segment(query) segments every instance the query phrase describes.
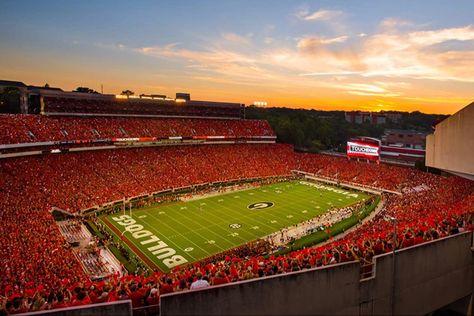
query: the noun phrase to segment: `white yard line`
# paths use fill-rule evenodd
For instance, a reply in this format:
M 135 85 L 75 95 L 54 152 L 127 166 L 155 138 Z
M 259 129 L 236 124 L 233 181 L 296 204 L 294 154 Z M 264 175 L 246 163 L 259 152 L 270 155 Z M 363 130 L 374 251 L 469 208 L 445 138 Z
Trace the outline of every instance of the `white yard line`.
M 178 231 L 162 221 L 161 221 L 156 217 L 150 213 L 149 215 L 157 220 L 162 224 L 169 228 L 173 231 L 176 232 L 176 235 L 181 236 L 193 244 L 198 248 L 199 248 L 206 253 L 208 253 L 208 251 L 201 247 L 197 244 L 182 234 Z M 181 247 L 174 242 L 168 239 L 166 240 L 169 241 L 174 244 L 177 248 L 177 249 L 181 249 Z M 158 233 L 160 232 L 150 225 L 147 226 L 152 227 L 153 230 L 160 235 L 164 235 L 160 233 Z M 197 260 L 198 259 L 190 254 L 191 253 L 185 252 L 185 253 L 187 254 L 195 260 Z M 217 246 L 220 248 L 217 244 L 216 246 Z M 170 218 L 172 217 L 167 216 Z

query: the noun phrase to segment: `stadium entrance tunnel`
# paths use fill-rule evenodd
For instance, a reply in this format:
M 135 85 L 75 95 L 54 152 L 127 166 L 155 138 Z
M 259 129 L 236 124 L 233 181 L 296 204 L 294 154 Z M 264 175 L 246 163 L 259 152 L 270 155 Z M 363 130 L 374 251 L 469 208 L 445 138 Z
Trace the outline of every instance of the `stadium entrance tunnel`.
M 309 314 L 326 315 L 333 314 L 356 315 L 424 315 L 449 309 L 466 315 L 472 304 L 474 287 L 474 263 L 473 232 L 466 232 L 400 250 L 394 254 L 388 253 L 374 257 L 374 272 L 372 276 L 361 280 L 360 262 L 351 262 L 338 264 L 280 275 L 216 286 L 200 290 L 161 295 L 160 300 L 160 315 L 188 315 L 192 314 L 221 315 L 233 314 L 246 315 L 298 315 Z

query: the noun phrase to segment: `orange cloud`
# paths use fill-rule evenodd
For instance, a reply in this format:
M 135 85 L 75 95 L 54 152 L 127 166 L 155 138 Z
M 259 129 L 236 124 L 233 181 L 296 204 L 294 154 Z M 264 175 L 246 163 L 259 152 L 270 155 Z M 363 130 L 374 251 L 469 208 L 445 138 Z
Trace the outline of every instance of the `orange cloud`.
M 454 104 L 464 105 L 474 96 L 473 90 L 461 88 L 474 81 L 474 51 L 449 46 L 452 41 L 474 41 L 474 25 L 451 28 L 413 31 L 414 25 L 407 21 L 386 18 L 372 34 L 359 33 L 326 37 L 318 35 L 306 35 L 294 40 L 293 46 L 280 47 L 260 45 L 255 41 L 250 41 L 251 35 L 242 36 L 234 33 L 222 33 L 221 37 L 200 49 L 188 49 L 177 43 L 161 46 L 142 47 L 132 50 L 144 55 L 181 64 L 181 70 L 176 70 L 183 82 L 203 88 L 204 83 L 210 84 L 205 91 L 215 90 L 217 95 L 233 97 L 251 100 L 260 99 L 277 104 L 302 106 L 319 105 L 364 108 L 370 107 L 376 109 L 394 107 L 398 104 L 402 108 L 416 107 L 430 111 L 449 112 Z M 320 11 L 301 13 L 302 20 L 323 20 L 328 13 Z M 459 83 L 458 96 L 433 81 Z M 443 51 L 433 46 L 441 43 L 445 44 Z M 436 104 L 432 110 L 427 103 Z M 268 43 L 279 43 L 272 38 Z

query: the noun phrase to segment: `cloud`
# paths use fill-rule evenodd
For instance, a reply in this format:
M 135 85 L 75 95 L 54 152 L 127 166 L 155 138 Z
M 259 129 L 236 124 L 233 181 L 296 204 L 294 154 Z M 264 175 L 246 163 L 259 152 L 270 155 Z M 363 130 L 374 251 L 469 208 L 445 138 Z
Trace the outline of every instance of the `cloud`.
M 228 33 L 224 33 L 222 34 L 222 38 L 229 42 L 230 42 L 242 45 L 249 45 L 250 43 L 250 41 L 248 37 L 241 36 L 235 33 L 230 32 Z
M 314 37 L 310 36 L 302 38 L 303 39 L 298 40 L 297 44 L 297 48 L 303 50 L 312 50 L 317 49 L 322 45 L 324 45 L 336 43 L 341 43 L 345 42 L 348 38 L 348 36 L 344 35 L 343 36 L 333 37 L 334 38 Z
M 466 41 L 470 40 L 474 40 L 474 25 L 469 25 L 464 27 L 444 29 L 438 30 L 413 32 L 409 34 L 409 41 L 415 44 L 420 45 L 426 46 L 441 43 L 450 40 Z
M 336 84 L 328 84 L 333 86 L 333 88 L 338 89 L 345 90 L 349 94 L 361 96 L 374 96 L 387 98 L 388 97 L 399 97 L 403 93 L 394 91 L 389 91 L 385 88 L 374 84 L 360 83 L 349 83 L 345 84 L 338 83 Z
M 389 17 L 390 18 L 385 18 L 380 24 L 382 28 L 388 29 L 393 28 L 397 28 L 411 26 L 415 25 L 412 22 L 405 20 Z
M 255 60 L 249 56 L 244 55 L 230 50 L 213 48 L 205 51 L 191 50 L 187 49 L 177 48 L 177 44 L 174 43 L 164 46 L 145 47 L 138 49 L 138 51 L 150 56 L 166 58 L 177 58 L 200 63 L 201 64 L 232 64 L 232 63 L 244 65 L 254 64 Z
M 453 46 L 449 48 L 451 41 L 465 41 L 474 40 L 474 29 L 472 25 L 462 27 L 441 29 L 425 31 L 378 33 L 368 38 L 363 46 L 365 55 L 361 55 L 361 59 L 368 65 L 370 70 L 364 74 L 368 76 L 390 76 L 409 77 L 422 79 L 445 80 L 474 81 L 474 75 L 471 71 L 474 67 L 473 51 L 465 50 L 459 51 Z M 445 43 L 449 47 L 443 52 L 430 51 L 430 45 Z
M 382 88 L 382 87 L 370 84 L 355 83 L 351 83 L 346 85 L 346 88 L 352 89 L 360 91 L 370 92 L 375 93 L 379 93 L 386 92 L 386 89 Z
M 252 83 L 257 84 L 261 83 L 263 79 L 272 77 L 272 75 L 262 67 L 263 63 L 260 63 L 249 54 L 242 53 L 217 46 L 210 47 L 205 50 L 193 50 L 181 48 L 174 44 L 169 45 L 139 48 L 136 51 L 145 55 L 161 59 L 170 59 L 180 61 L 186 63 L 185 68 L 194 71 L 195 79 L 210 81 L 210 74 L 226 77 L 221 80 L 214 80 L 222 83 L 229 82 L 226 78 L 232 78 L 233 82 L 244 84 Z
M 275 40 L 271 37 L 265 37 L 264 39 L 264 43 L 268 45 L 269 44 L 270 44 Z
M 347 76 L 401 78 L 474 82 L 474 52 L 470 50 L 461 50 L 449 49 L 441 52 L 429 51 L 430 45 L 452 41 L 474 41 L 474 27 L 470 25 L 461 27 L 408 32 L 380 32 L 362 37 L 354 37 L 358 42 L 356 47 L 346 43 L 349 36 L 345 35 L 329 38 L 318 36 L 308 36 L 298 39 L 295 48 L 270 50 L 255 47 L 251 50 L 245 52 L 215 44 L 200 51 L 181 48 L 179 43 L 172 43 L 164 46 L 146 47 L 137 50 L 143 54 L 160 58 L 171 58 L 187 62 L 189 67 L 210 71 L 230 76 L 242 76 L 257 81 L 260 76 L 276 78 L 289 71 L 300 77 L 337 76 Z M 228 41 L 246 43 L 245 38 L 232 33 L 226 33 L 222 35 Z
M 353 75 L 360 74 L 363 72 L 357 71 L 340 71 L 336 72 L 319 72 L 303 73 L 297 74 L 300 76 L 340 76 Z
M 322 39 L 321 43 L 326 44 L 338 43 L 342 43 L 346 41 L 348 38 L 348 36 L 344 35 L 345 36 L 340 36 L 332 38 L 326 39 Z
M 303 20 L 308 21 L 325 20 L 329 20 L 341 15 L 343 13 L 342 11 L 321 9 L 311 13 L 306 9 L 304 9 L 297 13 L 297 17 Z
M 374 104 L 386 104 L 387 101 L 400 99 L 404 102 L 423 102 L 414 97 L 445 98 L 453 96 L 440 87 L 439 81 L 458 81 L 467 86 L 474 81 L 474 51 L 470 49 L 459 49 L 459 45 L 451 45 L 451 41 L 474 41 L 474 27 L 470 25 L 450 28 L 415 30 L 399 29 L 399 25 L 408 25 L 404 23 L 384 20 L 371 34 L 354 33 L 332 37 L 325 37 L 317 34 L 300 37 L 291 46 L 281 47 L 276 46 L 281 43 L 275 35 L 263 37 L 263 42 L 251 41 L 249 35 L 243 36 L 233 33 L 224 33 L 214 41 L 210 40 L 199 49 L 192 49 L 178 43 L 171 43 L 166 45 L 135 48 L 136 52 L 155 58 L 178 62 L 182 67 L 183 77 L 211 84 L 249 87 L 256 86 L 281 95 L 281 89 L 302 93 L 332 94 L 347 99 L 357 97 L 374 100 Z M 439 51 L 431 47 L 443 43 L 443 50 Z M 393 25 L 391 29 L 387 30 L 387 25 Z
M 354 95 L 364 96 L 368 96 L 387 97 L 398 97 L 401 95 L 397 93 L 376 93 L 372 92 L 356 91 L 350 90 L 346 92 Z

